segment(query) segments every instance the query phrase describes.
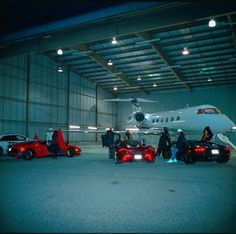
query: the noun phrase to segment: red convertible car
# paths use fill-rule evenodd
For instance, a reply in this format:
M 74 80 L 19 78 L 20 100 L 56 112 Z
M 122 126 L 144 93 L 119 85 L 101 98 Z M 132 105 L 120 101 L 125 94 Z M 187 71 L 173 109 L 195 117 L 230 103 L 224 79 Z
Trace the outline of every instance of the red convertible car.
M 13 156 L 17 158 L 23 158 L 27 160 L 29 160 L 35 157 L 37 158 L 49 156 L 53 154 L 51 150 L 51 146 L 46 144 L 48 143 L 44 140 L 42 140 L 37 141 L 33 141 L 17 143 L 13 144 L 11 148 L 9 149 L 8 154 L 9 156 Z M 62 132 L 59 128 L 58 132 L 59 144 L 59 151 L 58 155 L 65 155 L 68 157 L 72 157 L 76 155 L 80 154 L 81 150 L 80 147 L 68 144 L 65 143 L 62 133 Z
M 144 161 L 152 163 L 155 161 L 155 148 L 150 145 L 144 146 L 140 141 L 136 140 L 123 140 L 116 146 L 115 151 L 115 163 L 129 162 L 138 161 Z

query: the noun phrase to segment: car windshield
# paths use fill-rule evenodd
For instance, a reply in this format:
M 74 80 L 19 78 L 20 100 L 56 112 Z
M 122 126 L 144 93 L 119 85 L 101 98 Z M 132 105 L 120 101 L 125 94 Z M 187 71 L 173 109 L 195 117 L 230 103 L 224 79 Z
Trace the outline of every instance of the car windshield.
M 135 140 L 126 140 L 125 143 L 126 143 L 128 147 L 138 147 L 140 145 L 139 141 Z

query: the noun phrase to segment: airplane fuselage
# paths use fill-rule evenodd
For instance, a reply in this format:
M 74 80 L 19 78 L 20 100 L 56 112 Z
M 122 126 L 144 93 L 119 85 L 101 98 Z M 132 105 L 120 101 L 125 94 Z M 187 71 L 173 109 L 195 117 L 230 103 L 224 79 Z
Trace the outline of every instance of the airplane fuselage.
M 181 129 L 184 131 L 189 131 L 198 132 L 203 130 L 206 126 L 210 127 L 213 133 L 221 133 L 232 129 L 232 127 L 236 125 L 224 114 L 221 113 L 215 106 L 209 105 L 201 105 L 199 106 L 190 107 L 171 111 L 160 112 L 160 113 L 145 114 L 141 112 L 135 112 L 130 115 L 128 122 L 130 124 L 136 125 L 138 128 L 155 129 L 166 127 L 170 129 Z

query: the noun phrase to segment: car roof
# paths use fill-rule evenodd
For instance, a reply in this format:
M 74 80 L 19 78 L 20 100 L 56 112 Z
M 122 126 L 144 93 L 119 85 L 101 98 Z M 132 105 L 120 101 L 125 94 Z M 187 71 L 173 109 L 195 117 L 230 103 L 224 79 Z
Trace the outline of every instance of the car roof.
M 13 136 L 11 135 L 16 136 L 20 136 L 30 139 L 30 138 L 24 135 L 20 134 L 0 134 L 0 140 L 2 137 L 9 136 Z

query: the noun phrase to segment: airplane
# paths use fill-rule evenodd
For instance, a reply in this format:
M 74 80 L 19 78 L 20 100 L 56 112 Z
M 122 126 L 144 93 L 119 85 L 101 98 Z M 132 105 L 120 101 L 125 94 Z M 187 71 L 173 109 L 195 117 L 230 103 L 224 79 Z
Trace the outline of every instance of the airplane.
M 132 98 L 122 99 L 118 98 L 114 99 L 103 99 L 103 101 L 124 102 L 128 101 L 132 103 L 134 110 L 128 117 L 127 124 L 127 128 L 124 130 L 115 130 L 114 132 L 120 133 L 124 133 L 128 128 L 131 133 L 140 134 L 160 134 L 166 126 L 171 134 L 179 129 L 183 130 L 185 133 L 185 135 L 190 134 L 201 133 L 206 126 L 210 126 L 215 138 L 217 136 L 220 140 L 229 145 L 236 150 L 236 146 L 231 142 L 229 140 L 223 133 L 232 131 L 236 131 L 236 127 L 232 120 L 231 120 L 224 114 L 215 106 L 207 104 L 200 105 L 191 107 L 188 106 L 184 108 L 156 113 L 146 113 L 142 112 L 139 102 L 159 102 L 152 100 L 133 97 Z M 75 129 L 77 126 L 72 127 L 68 130 L 62 130 L 65 131 L 75 132 L 92 133 L 104 133 L 104 129 L 100 129 L 96 127 L 90 127 L 86 130 L 79 129 Z
M 105 101 L 130 101 L 136 110 L 128 116 L 127 124 L 136 128 L 129 128 L 131 132 L 137 132 L 147 134 L 157 134 L 163 131 L 163 127 L 167 127 L 170 132 L 176 131 L 177 129 L 181 129 L 187 134 L 201 133 L 206 126 L 210 126 L 211 129 L 214 135 L 218 137 L 221 141 L 231 145 L 236 151 L 236 146 L 234 146 L 232 142 L 230 142 L 228 138 L 222 134 L 226 132 L 235 131 L 236 127 L 232 120 L 231 120 L 224 114 L 215 106 L 207 104 L 200 105 L 191 107 L 188 106 L 185 108 L 167 111 L 156 113 L 143 113 L 139 104 L 139 102 L 157 102 L 151 100 L 143 99 L 139 99 L 134 97 L 127 99 L 105 99 Z

